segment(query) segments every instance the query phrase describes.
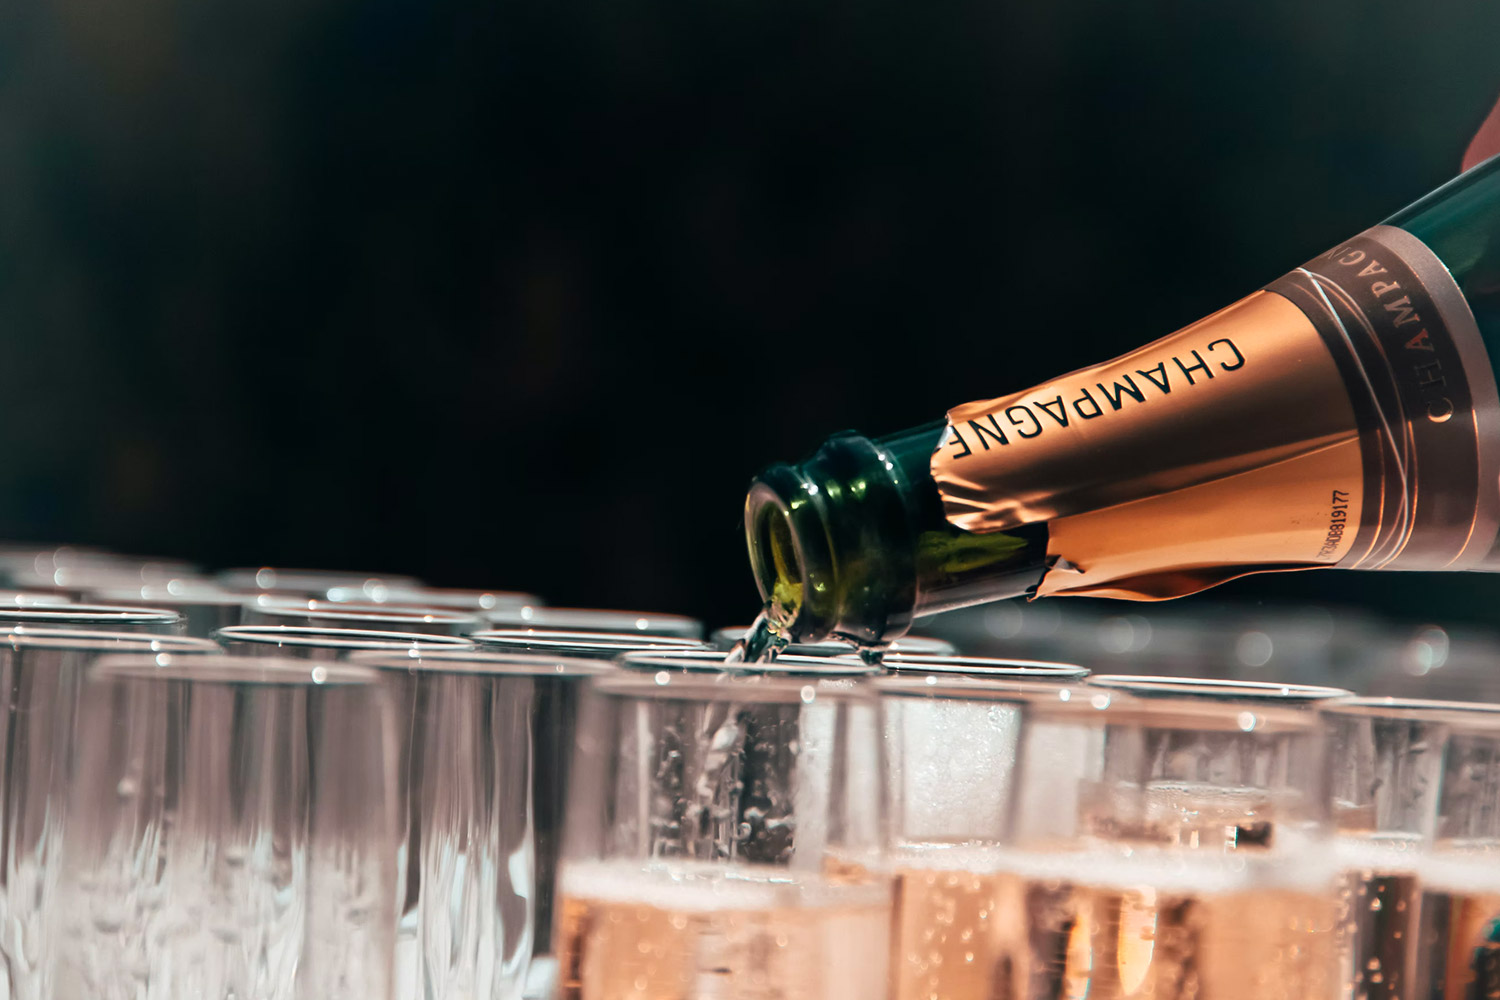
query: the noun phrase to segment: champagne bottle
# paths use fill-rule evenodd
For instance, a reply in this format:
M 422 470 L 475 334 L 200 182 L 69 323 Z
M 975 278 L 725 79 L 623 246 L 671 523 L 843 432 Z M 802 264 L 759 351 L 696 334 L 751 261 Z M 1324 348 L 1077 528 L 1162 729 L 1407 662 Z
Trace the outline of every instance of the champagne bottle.
M 956 407 L 940 422 L 875 440 L 852 433 L 836 434 L 801 465 L 773 464 L 752 481 L 746 504 L 747 543 L 771 634 L 807 641 L 836 636 L 877 648 L 904 633 L 915 617 L 1015 596 L 1083 595 L 1155 600 L 1185 595 L 1248 573 L 1319 568 L 1500 570 L 1500 409 L 1491 357 L 1500 358 L 1500 160 L 1479 164 L 1396 215 L 1215 314 L 1110 362 L 1074 372 L 1024 392 Z

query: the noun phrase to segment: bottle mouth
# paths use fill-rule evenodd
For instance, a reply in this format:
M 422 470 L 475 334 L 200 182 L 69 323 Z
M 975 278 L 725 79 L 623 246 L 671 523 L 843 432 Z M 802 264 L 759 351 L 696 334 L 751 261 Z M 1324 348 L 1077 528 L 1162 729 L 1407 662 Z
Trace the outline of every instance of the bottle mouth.
M 803 610 L 808 591 L 805 556 L 793 520 L 792 510 L 775 489 L 762 480 L 755 484 L 747 498 L 746 521 L 750 560 L 759 590 L 774 624 L 783 631 L 797 624 Z

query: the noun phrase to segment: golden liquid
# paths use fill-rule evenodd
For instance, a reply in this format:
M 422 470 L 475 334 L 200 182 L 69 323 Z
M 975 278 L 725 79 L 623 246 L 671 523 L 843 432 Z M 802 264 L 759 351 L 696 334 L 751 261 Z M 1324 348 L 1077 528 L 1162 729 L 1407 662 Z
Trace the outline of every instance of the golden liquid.
M 751 877 L 724 878 L 706 865 L 647 871 L 632 863 L 572 866 L 562 873 L 557 937 L 561 1000 L 883 1000 L 887 995 L 888 954 L 891 914 L 888 886 L 879 882 L 845 886 L 817 876 L 795 882 Z
M 1445 892 L 1424 885 L 1419 874 L 1358 870 L 1345 875 L 1340 920 L 1343 999 L 1350 1000 L 1495 1000 L 1500 997 L 1500 892 Z
M 1211 893 L 1094 886 L 1054 879 L 942 869 L 904 869 L 897 876 L 897 935 L 893 965 L 896 1000 L 1277 1000 L 1330 1000 L 1338 994 L 1333 894 L 1282 888 Z

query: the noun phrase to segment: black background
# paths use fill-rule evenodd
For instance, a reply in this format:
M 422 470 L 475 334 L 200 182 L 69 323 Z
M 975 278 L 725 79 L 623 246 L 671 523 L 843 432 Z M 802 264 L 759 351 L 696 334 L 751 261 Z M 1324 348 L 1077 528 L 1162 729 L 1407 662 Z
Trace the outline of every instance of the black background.
M 849 426 L 877 434 L 938 418 L 950 404 L 1007 392 L 1157 337 L 1239 297 L 1446 180 L 1500 87 L 1500 4 L 1268 0 L 1254 4 L 836 0 L 130 0 L 64 0 L 0 8 L 0 535 L 192 557 L 211 565 L 262 563 L 412 572 L 442 584 L 532 588 L 555 601 L 690 612 L 724 623 L 754 611 L 739 522 L 744 486 L 760 464 L 807 455 L 826 434 Z M 1314 573 L 1234 583 L 1223 596 L 1345 599 L 1413 618 L 1488 618 L 1500 585 L 1495 578 Z

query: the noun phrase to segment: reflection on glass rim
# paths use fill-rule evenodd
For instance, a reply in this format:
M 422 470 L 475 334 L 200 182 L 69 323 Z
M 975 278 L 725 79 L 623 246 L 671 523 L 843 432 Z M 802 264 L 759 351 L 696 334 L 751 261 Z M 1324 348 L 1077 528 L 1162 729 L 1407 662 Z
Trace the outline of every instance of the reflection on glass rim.
M 16 650 L 31 649 L 78 650 L 118 650 L 123 647 L 136 648 L 143 652 L 209 654 L 222 652 L 222 648 L 210 639 L 136 632 L 115 632 L 104 630 L 81 630 L 17 626 L 4 634 L 3 641 Z
M 1500 726 L 1500 703 L 1471 702 L 1378 696 L 1340 698 L 1321 707 L 1326 714 L 1378 718 L 1404 718 L 1416 721 L 1445 721 L 1488 728 Z
M 913 674 L 930 673 L 946 675 L 985 677 L 989 676 L 998 677 L 1081 680 L 1090 674 L 1087 669 L 1079 665 L 1059 662 L 980 657 L 922 655 L 897 655 L 887 655 L 882 662 L 889 672 L 896 674 Z
M 493 651 L 480 648 L 412 648 L 403 651 L 398 649 L 366 650 L 351 654 L 347 661 L 380 669 L 481 674 L 574 678 L 594 677 L 614 670 L 608 661 Z
M 580 631 L 602 631 L 649 634 L 655 632 L 692 638 L 701 638 L 703 627 L 701 622 L 688 616 L 628 610 L 582 608 L 565 608 L 546 606 L 525 606 L 516 608 L 504 607 L 485 613 L 486 619 L 500 627 L 530 627 L 538 629 Z
M 215 631 L 212 637 L 222 642 L 240 641 L 267 644 L 322 647 L 383 649 L 413 645 L 425 645 L 455 647 L 472 647 L 473 643 L 468 638 L 437 634 L 361 629 L 322 628 L 310 626 L 249 625 L 224 627 Z
M 477 643 L 501 646 L 519 646 L 544 649 L 555 648 L 596 649 L 614 654 L 622 650 L 701 650 L 703 644 L 698 640 L 681 637 L 617 632 L 579 631 L 516 628 L 512 629 L 491 629 L 470 633 Z
M 397 586 L 415 588 L 423 586 L 422 581 L 410 576 L 307 569 L 292 569 L 272 567 L 243 567 L 223 570 L 215 574 L 215 579 L 230 589 L 256 590 L 263 591 L 281 588 L 292 590 L 326 591 L 337 586 L 363 587 L 369 585 Z
M 917 635 L 906 635 L 894 641 L 887 649 L 888 654 L 952 656 L 956 654 L 956 647 L 949 641 L 933 637 Z M 857 655 L 854 643 L 840 639 L 826 639 L 811 643 L 791 642 L 786 649 L 799 655 Z M 742 639 L 749 630 L 750 626 L 733 626 L 717 629 L 712 634 L 710 640 L 714 645 L 727 650 Z
M 657 652 L 628 652 L 614 659 L 620 667 L 642 672 L 656 670 L 693 673 L 705 676 L 725 674 L 826 678 L 853 678 L 877 676 L 883 672 L 879 665 L 866 664 L 856 659 L 813 656 L 783 655 L 769 662 L 727 662 L 722 650 L 701 649 L 697 650 L 673 650 Z
M 12 604 L 2 604 L 0 608 L 0 623 L 8 621 L 30 621 L 41 622 L 72 621 L 105 624 L 115 622 L 138 623 L 142 622 L 168 624 L 179 621 L 181 617 L 177 611 L 165 608 L 78 604 L 47 606 Z
M 1204 678 L 1114 674 L 1090 676 L 1087 681 L 1088 686 L 1121 690 L 1140 698 L 1161 697 L 1174 697 L 1231 700 L 1266 700 L 1284 703 L 1321 701 L 1348 697 L 1352 693 L 1343 689 L 1313 685 Z
M 128 680 L 242 684 L 249 686 L 334 686 L 374 684 L 381 676 L 372 669 L 347 663 L 314 661 L 284 658 L 237 656 L 225 653 L 189 657 L 179 663 L 174 655 L 167 653 L 154 655 L 124 653 L 103 656 L 87 671 L 89 681 Z
M 546 603 L 534 594 L 513 591 L 422 587 L 409 587 L 378 582 L 360 586 L 339 586 L 328 588 L 327 599 L 336 602 L 370 602 L 433 607 L 474 612 L 483 612 L 512 607 L 541 606 Z
M 399 605 L 374 602 L 361 604 L 333 602 L 316 599 L 277 595 L 254 595 L 247 599 L 247 606 L 262 614 L 298 618 L 326 618 L 331 620 L 447 623 L 456 625 L 477 624 L 481 621 L 475 615 L 452 610 Z

